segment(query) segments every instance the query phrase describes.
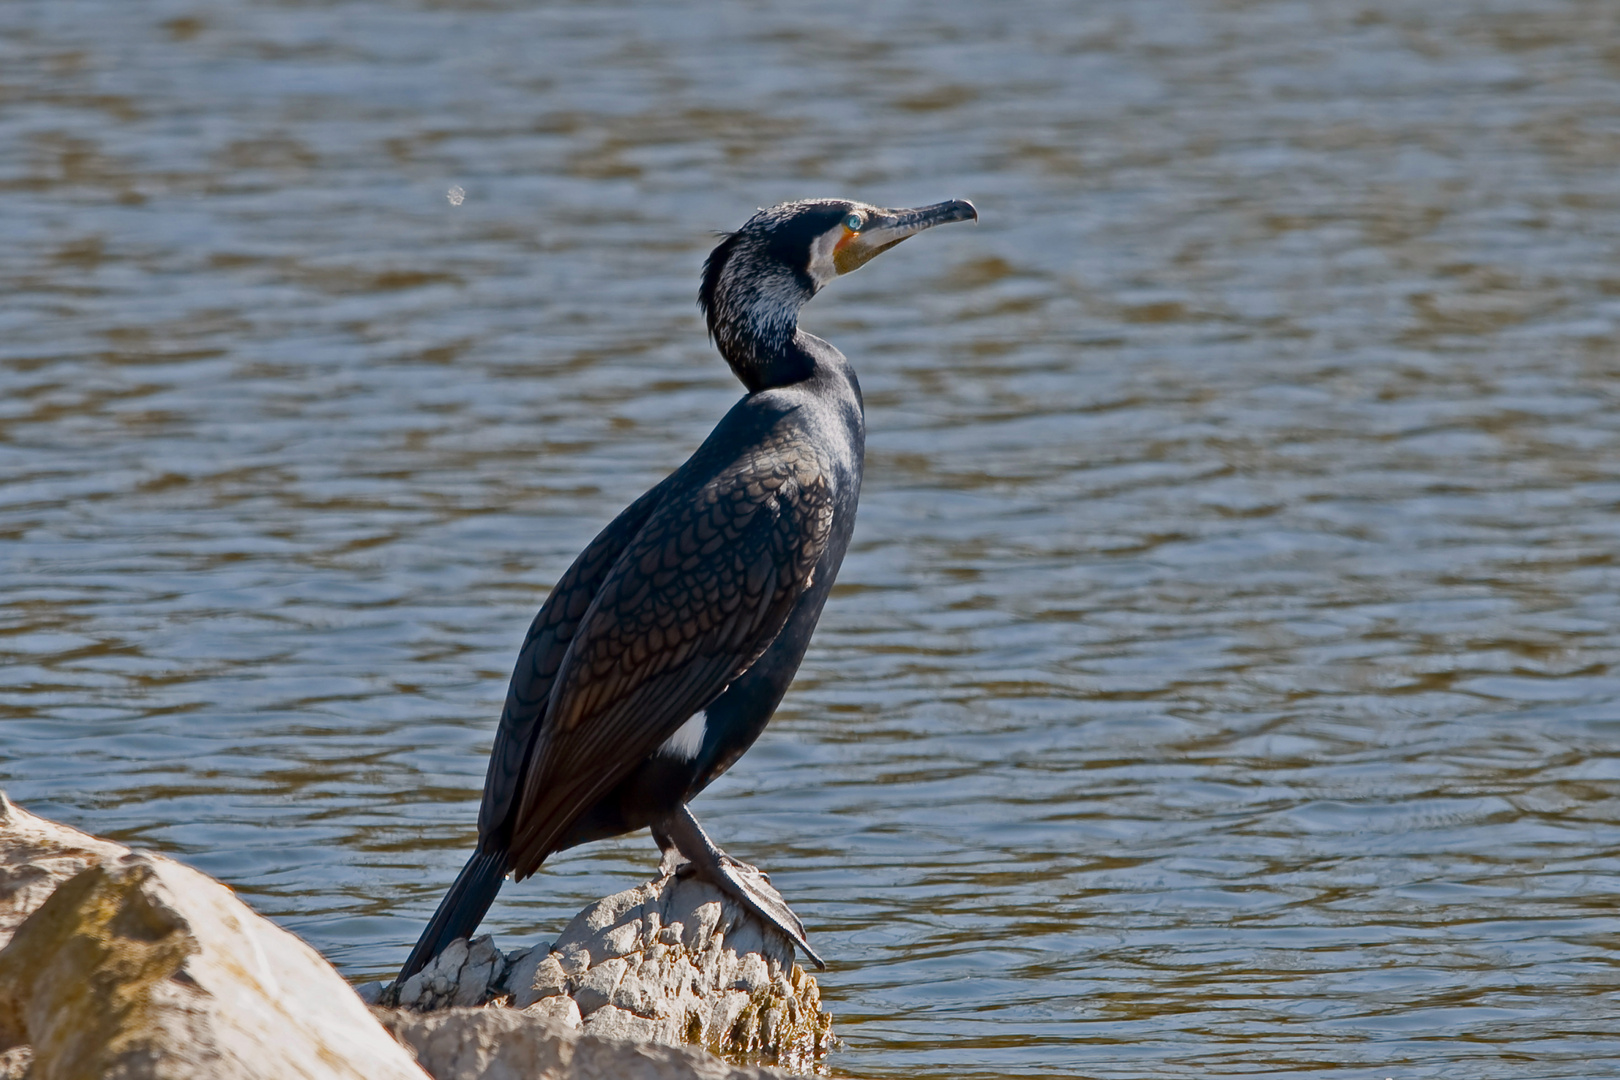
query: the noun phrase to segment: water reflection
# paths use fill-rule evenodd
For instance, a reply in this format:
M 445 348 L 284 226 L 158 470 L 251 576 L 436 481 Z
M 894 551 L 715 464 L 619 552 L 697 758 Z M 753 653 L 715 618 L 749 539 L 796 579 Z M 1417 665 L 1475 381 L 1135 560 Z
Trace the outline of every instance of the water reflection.
M 1603 5 L 1389 4 L 742 6 L 698 13 L 659 6 L 125 5 L 85 2 L 0 7 L 0 188 L 9 203 L 0 250 L 0 773 L 30 809 L 193 860 L 363 977 L 395 966 L 470 844 L 483 759 L 516 642 L 545 589 L 599 525 L 694 446 L 738 391 L 704 341 L 692 301 L 708 235 L 778 198 L 836 192 L 896 206 L 971 195 L 984 224 L 894 254 L 815 301 L 805 321 L 853 357 L 866 388 L 872 444 L 857 540 L 802 676 L 768 736 L 703 801 L 702 818 L 731 851 L 769 866 L 835 967 L 822 982 L 849 1045 L 834 1067 L 853 1076 L 1238 1075 L 1583 1076 L 1613 1071 L 1616 889 L 1615 334 L 1620 208 L 1613 127 L 1615 16 Z M 490 923 L 507 940 L 544 935 L 585 902 L 651 872 L 644 836 L 569 854 L 504 896 Z

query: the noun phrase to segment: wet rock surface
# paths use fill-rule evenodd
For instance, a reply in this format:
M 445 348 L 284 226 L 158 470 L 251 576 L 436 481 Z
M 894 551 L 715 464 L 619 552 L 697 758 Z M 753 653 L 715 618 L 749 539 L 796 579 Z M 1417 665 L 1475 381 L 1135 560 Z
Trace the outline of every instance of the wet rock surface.
M 361 990 L 363 998 L 419 1012 L 484 1003 L 502 1005 L 593 1036 L 670 1045 L 699 1044 L 733 1059 L 763 1061 L 797 1070 L 810 1069 L 832 1045 L 831 1016 L 821 1009 L 818 984 L 795 962 L 791 943 L 772 928 L 766 927 L 709 883 L 677 873 L 606 898 L 580 911 L 555 942 L 502 956 L 488 936 L 453 944 L 428 967 L 396 988 L 374 984 Z

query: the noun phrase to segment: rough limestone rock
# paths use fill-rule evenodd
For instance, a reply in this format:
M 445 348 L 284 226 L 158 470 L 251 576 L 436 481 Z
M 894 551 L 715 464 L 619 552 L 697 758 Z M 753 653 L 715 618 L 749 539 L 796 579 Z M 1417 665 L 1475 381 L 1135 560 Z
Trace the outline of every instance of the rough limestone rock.
M 400 1010 L 377 1010 L 385 1026 L 416 1054 L 419 1063 L 437 1080 L 787 1080 L 784 1074 L 774 1069 L 730 1065 L 702 1050 L 649 1043 L 633 1044 L 578 1034 L 540 1016 L 508 1008 L 486 1009 L 455 1008 L 426 1014 Z
M 496 948 L 490 935 L 483 935 L 469 942 L 463 939 L 454 941 L 424 969 L 401 984 L 393 1002 L 401 1007 L 424 1011 L 453 1007 L 480 1006 L 498 995 L 508 968 L 507 958 Z M 362 998 L 374 998 L 369 986 L 362 991 Z
M 106 858 L 118 858 L 130 849 L 28 813 L 0 793 L 0 948 L 7 943 L 18 925 L 48 898 L 61 883 Z M 4 1059 L 0 1057 L 0 1070 L 4 1069 Z
M 702 1044 L 722 1054 L 807 1070 L 826 1053 L 832 1041 L 830 1015 L 822 1011 L 816 981 L 793 962 L 793 946 L 784 936 L 756 920 L 713 886 L 693 877 L 670 875 L 599 901 L 579 913 L 554 944 L 514 953 L 503 962 L 489 937 L 452 944 L 434 963 L 395 989 L 375 984 L 360 990 L 366 999 L 426 1012 L 453 1005 L 503 1004 L 593 1036 L 671 1045 Z
M 773 1070 L 732 1066 L 700 1049 L 629 1043 L 582 1033 L 584 1018 L 570 992 L 548 993 L 537 971 L 551 955 L 544 948 L 527 953 L 526 1010 L 453 1008 L 510 996 L 511 964 L 486 937 L 451 947 L 416 985 L 412 1005 L 429 1013 L 377 1010 L 386 1028 L 313 949 L 248 909 L 218 882 L 161 856 L 142 854 L 28 814 L 0 798 L 0 1080 L 157 1080 L 326 1080 L 330 1078 L 436 1080 L 762 1080 L 783 1075 Z M 658 926 L 667 961 L 683 934 L 664 915 L 685 909 L 711 967 L 771 973 L 766 957 L 734 951 L 748 936 L 724 929 L 739 921 L 714 895 L 712 912 L 695 893 L 670 908 L 676 889 L 668 878 L 587 908 L 560 942 L 594 979 L 608 1001 L 592 1010 L 598 1032 L 636 1033 L 649 1017 L 612 1003 L 623 979 L 608 983 L 605 968 L 588 960 L 590 949 L 639 977 L 656 971 L 641 931 Z M 741 1039 L 719 1040 L 719 1046 L 761 1047 L 763 1031 L 788 1032 L 781 1020 L 762 1028 L 769 1008 L 739 1011 Z M 798 1009 L 814 1008 L 813 982 L 789 967 L 799 986 Z M 608 958 L 602 932 L 631 950 Z M 697 990 L 733 997 L 751 984 Z M 778 972 L 792 957 L 781 946 L 773 954 Z
M 0 1080 L 29 1080 L 33 1057 L 32 1048 L 25 1046 L 16 1046 L 0 1054 Z
M 129 852 L 126 847 L 28 813 L 0 792 L 0 949 L 9 942 L 17 927 L 54 892 L 61 883 L 106 858 L 116 858 Z M 34 1051 L 26 1044 L 20 1018 L 0 1010 L 0 1080 L 24 1080 L 29 1074 Z
M 422 1080 L 425 1074 L 377 1022 L 336 972 L 307 944 L 247 909 L 226 887 L 181 864 L 151 854 L 125 854 L 90 867 L 59 886 L 18 928 L 0 955 L 0 1029 L 25 1036 L 33 1051 L 30 1080 L 76 1080 L 89 1077 L 177 1080 Z

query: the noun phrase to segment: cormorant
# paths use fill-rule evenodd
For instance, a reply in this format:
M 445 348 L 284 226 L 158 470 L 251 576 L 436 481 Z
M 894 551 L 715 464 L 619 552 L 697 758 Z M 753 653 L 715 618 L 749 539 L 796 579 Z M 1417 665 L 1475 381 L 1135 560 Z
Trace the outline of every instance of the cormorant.
M 978 218 L 973 204 L 959 199 L 915 209 L 889 210 L 842 199 L 788 202 L 758 212 L 712 251 L 703 268 L 699 300 L 711 339 L 748 391 L 685 463 L 623 511 L 586 547 L 552 590 L 528 631 L 515 666 L 489 761 L 479 818 L 479 842 L 404 965 L 400 981 L 420 970 L 452 941 L 473 934 L 509 873 L 518 880 L 533 874 L 553 852 L 649 826 L 670 872 L 681 855 L 704 877 L 787 935 L 821 968 L 798 919 L 761 872 L 724 854 L 706 835 L 685 805 L 739 758 L 762 732 L 798 668 L 850 540 L 863 468 L 864 414 L 856 375 L 838 348 L 797 328 L 799 309 L 827 283 L 933 225 Z

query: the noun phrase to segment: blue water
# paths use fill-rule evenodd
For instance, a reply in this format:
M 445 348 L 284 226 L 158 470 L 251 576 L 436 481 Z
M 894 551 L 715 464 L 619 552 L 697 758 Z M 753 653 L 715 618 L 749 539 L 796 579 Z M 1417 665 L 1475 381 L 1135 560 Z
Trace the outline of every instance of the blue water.
M 516 645 L 548 586 L 604 521 L 687 454 L 740 392 L 703 337 L 692 299 L 711 236 L 777 199 L 833 193 L 893 206 L 972 197 L 984 220 L 920 237 L 828 290 L 804 314 L 861 372 L 872 435 L 857 537 L 800 678 L 765 738 L 694 807 L 721 844 L 769 869 L 832 964 L 820 983 L 846 1045 L 828 1067 L 855 1077 L 1590 1077 L 1619 1075 L 1620 762 L 1616 327 L 1620 316 L 1620 23 L 1612 6 L 1588 3 L 715 4 L 53 3 L 0 5 L 0 782 L 30 810 L 192 861 L 362 979 L 392 972 L 470 847 L 485 756 Z M 488 923 L 505 947 L 548 939 L 582 904 L 651 876 L 657 853 L 645 834 L 569 853 L 503 895 Z

